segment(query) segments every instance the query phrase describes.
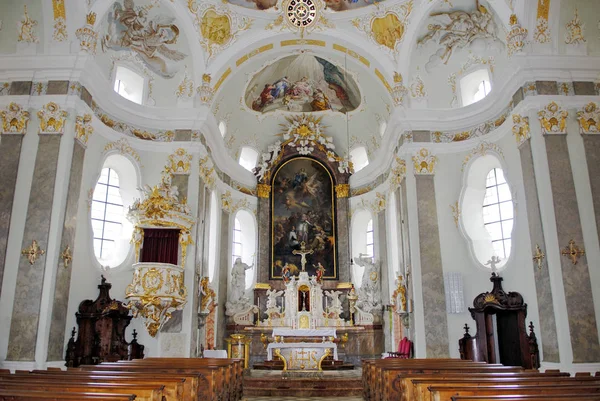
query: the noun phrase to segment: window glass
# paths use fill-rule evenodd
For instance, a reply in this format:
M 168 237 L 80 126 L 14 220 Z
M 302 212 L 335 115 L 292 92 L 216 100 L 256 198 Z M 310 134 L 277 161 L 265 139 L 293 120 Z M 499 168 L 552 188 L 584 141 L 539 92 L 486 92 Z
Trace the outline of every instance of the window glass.
M 374 220 L 370 219 L 367 225 L 366 238 L 366 243 L 367 255 L 372 257 L 371 258 L 375 257 L 374 256 L 374 234 L 373 225 L 373 221 Z
M 115 241 L 121 236 L 122 225 L 124 217 L 123 208 L 123 203 L 119 191 L 119 183 L 118 176 L 115 171 L 109 168 L 104 168 L 96 185 L 93 196 L 92 205 L 92 228 L 94 236 L 94 246 L 95 256 L 100 260 L 109 260 L 113 257 L 115 246 Z
M 513 227 L 514 209 L 511 193 L 501 168 L 494 168 L 488 174 L 486 178 L 486 191 L 482 209 L 484 225 L 491 238 L 494 251 L 496 256 L 503 260 L 509 257 L 511 249 L 511 235 Z
M 368 155 L 365 146 L 361 146 L 355 148 L 350 151 L 350 159 L 353 164 L 354 172 L 358 172 L 369 164 Z
M 243 147 L 241 150 L 239 160 L 239 164 L 246 169 L 251 172 L 256 166 L 258 158 L 258 153 L 255 149 L 248 147 Z
M 142 104 L 145 80 L 142 76 L 127 68 L 122 66 L 117 66 L 113 90 L 121 96 L 137 104 Z
M 488 69 L 483 68 L 475 71 L 465 76 L 460 79 L 460 88 L 462 104 L 463 106 L 467 106 L 483 99 L 492 91 L 492 86 Z

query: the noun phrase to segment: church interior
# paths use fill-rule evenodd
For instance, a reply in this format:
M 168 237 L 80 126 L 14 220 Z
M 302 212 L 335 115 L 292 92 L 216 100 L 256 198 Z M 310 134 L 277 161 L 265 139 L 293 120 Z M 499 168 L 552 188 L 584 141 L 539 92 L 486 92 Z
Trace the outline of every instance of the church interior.
M 594 399 L 600 388 L 600 223 L 600 3 L 596 0 L 2 0 L 0 10 L 0 399 L 282 400 L 292 395 L 350 400 L 495 399 L 511 392 L 493 380 L 515 380 L 517 396 Z M 490 390 L 454 386 L 489 382 Z

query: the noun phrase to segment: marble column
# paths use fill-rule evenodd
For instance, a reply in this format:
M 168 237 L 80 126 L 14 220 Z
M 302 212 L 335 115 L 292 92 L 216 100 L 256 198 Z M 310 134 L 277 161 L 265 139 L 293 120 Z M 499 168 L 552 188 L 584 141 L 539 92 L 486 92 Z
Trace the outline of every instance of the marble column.
M 32 265 L 25 256 L 20 257 L 9 339 L 7 360 L 14 361 L 34 361 L 40 311 L 40 307 L 46 259 L 45 255 L 39 255 Z M 43 250 L 47 250 L 51 216 L 53 201 L 61 134 L 40 134 L 36 158 L 22 245 L 22 249 L 30 248 L 33 241 L 37 241 L 38 246 Z
M 558 244 L 550 244 L 563 251 L 568 247 L 570 241 L 574 241 L 576 246 L 583 248 L 584 242 L 571 162 L 568 149 L 566 131 L 563 124 L 567 117 L 560 111 L 550 114 L 550 105 L 539 114 L 542 121 L 542 130 L 545 135 L 545 142 L 551 186 L 558 239 Z M 588 264 L 586 256 L 580 256 L 575 265 L 569 256 L 561 255 L 561 266 L 573 356 L 573 363 L 600 362 L 600 351 Z M 550 118 L 555 118 L 558 122 L 556 129 L 548 130 L 546 122 L 552 122 Z
M 207 192 L 203 181 L 200 177 L 199 182 L 197 209 L 198 218 L 195 245 L 196 249 L 194 286 L 193 291 L 188 295 L 191 297 L 192 313 L 192 333 L 198 333 L 198 335 L 192 335 L 192 357 L 196 357 L 200 356 L 199 344 L 203 343 L 205 338 L 203 334 L 203 329 L 204 321 L 201 328 L 198 315 L 199 309 L 199 288 L 200 280 L 203 276 L 204 262 L 204 247 L 206 211 L 205 209 Z
M 85 147 L 82 143 L 76 140 L 74 144 L 70 172 L 66 205 L 62 233 L 62 238 L 58 258 L 52 310 L 52 316 L 50 328 L 47 361 L 54 361 L 63 360 L 65 354 L 64 343 L 67 314 L 72 266 L 72 260 L 64 258 L 67 254 L 72 258 L 75 239 L 78 208 L 84 163 Z
M 262 185 L 258 183 L 258 203 L 257 207 L 258 235 L 258 244 L 257 248 L 258 252 L 258 277 L 257 282 L 262 283 L 267 283 L 269 279 L 269 271 L 271 263 L 270 256 L 271 256 L 270 247 L 270 186 L 268 193 L 261 193 L 260 186 Z
M 23 134 L 11 134 L 3 133 L 0 139 L 0 181 L 2 184 L 0 187 L 0 291 L 1 291 L 4 272 L 7 247 L 16 183 L 22 144 Z
M 426 355 L 427 358 L 449 358 L 449 348 L 445 296 L 438 221 L 434 177 L 435 165 L 438 159 L 430 154 L 426 149 L 422 149 L 414 159 L 415 165 L 415 174 L 417 201 L 417 211 L 418 221 L 422 291 L 424 315 Z
M 583 134 L 583 139 L 589 175 L 592 194 L 592 198 L 595 216 L 596 226 L 599 238 L 600 238 L 600 133 L 591 133 L 589 134 Z M 597 122 L 600 126 L 600 121 Z
M 230 272 L 230 250 L 229 245 L 230 229 L 229 225 L 230 215 L 227 211 L 222 210 L 220 219 L 221 227 L 220 232 L 219 249 L 218 284 L 218 303 L 216 329 L 217 337 L 216 341 L 217 349 L 225 349 L 225 340 L 227 318 L 225 314 L 225 306 L 227 301 L 228 291 L 228 284 Z
M 349 217 L 349 197 L 336 197 L 337 231 L 337 258 L 338 278 L 340 282 L 351 282 L 350 250 L 350 236 Z
M 531 261 L 534 274 L 540 325 L 536 330 L 541 339 L 544 362 L 560 362 L 553 297 L 550 278 L 550 274 L 546 260 L 546 243 L 543 231 L 543 223 L 541 217 L 537 184 L 535 175 L 531 140 L 528 138 L 523 140 L 519 148 L 524 187 L 530 238 L 532 247 L 532 256 L 538 255 L 539 260 Z M 527 137 L 529 130 L 528 119 L 519 129 Z M 543 253 L 544 257 L 539 256 Z M 539 246 L 539 254 L 537 251 Z

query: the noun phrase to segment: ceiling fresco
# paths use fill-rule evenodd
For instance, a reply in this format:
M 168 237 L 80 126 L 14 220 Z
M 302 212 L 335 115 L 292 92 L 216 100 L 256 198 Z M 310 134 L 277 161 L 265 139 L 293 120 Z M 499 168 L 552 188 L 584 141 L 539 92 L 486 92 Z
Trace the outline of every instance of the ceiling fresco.
M 383 1 L 369 0 L 325 0 L 327 9 L 335 11 L 342 11 L 355 9 L 379 3 Z M 227 0 L 228 3 L 252 9 L 260 10 L 277 9 L 278 5 L 276 4 L 281 0 Z

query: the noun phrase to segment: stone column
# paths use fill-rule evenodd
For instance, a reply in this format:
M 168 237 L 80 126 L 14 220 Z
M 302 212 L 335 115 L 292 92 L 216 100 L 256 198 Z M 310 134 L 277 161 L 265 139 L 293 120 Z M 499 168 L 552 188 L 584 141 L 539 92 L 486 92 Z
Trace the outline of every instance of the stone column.
M 258 256 L 258 271 L 257 282 L 262 283 L 267 283 L 269 279 L 269 271 L 271 263 L 270 256 L 270 218 L 271 186 L 264 184 L 257 184 L 258 206 L 257 204 L 258 240 L 257 248 Z
M 413 158 L 415 173 L 419 238 L 422 291 L 424 315 L 426 354 L 426 358 L 447 358 L 449 354 L 448 330 L 440 242 L 435 191 L 434 174 L 437 161 L 437 157 L 431 155 L 427 149 L 423 148 Z
M 22 256 L 19 261 L 15 294 L 9 339 L 7 361 L 34 361 L 37 341 L 44 276 L 46 261 L 45 253 L 48 248 L 48 240 L 54 195 L 57 167 L 61 138 L 67 114 L 54 103 L 48 103 L 38 114 L 40 121 L 38 146 L 22 245 L 22 249 L 30 253 L 31 257 Z
M 0 187 L 0 291 L 1 291 L 5 265 L 6 254 L 13 204 L 22 143 L 23 135 L 25 131 L 22 133 L 13 134 L 4 132 L 0 139 L 0 181 L 2 184 Z
M 350 249 L 350 243 L 349 210 L 349 197 L 348 199 L 349 186 L 347 186 L 346 192 L 341 191 L 336 188 L 336 196 L 337 232 L 336 241 L 337 239 L 337 260 L 338 278 L 340 282 L 351 282 Z M 337 187 L 345 186 L 343 184 Z
M 600 107 L 595 103 L 590 103 L 582 110 L 578 112 L 578 116 L 581 134 L 582 134 L 591 186 L 593 204 L 597 231 L 600 239 L 600 146 Z M 593 124 L 589 123 L 593 120 Z
M 216 328 L 217 338 L 216 344 L 218 349 L 225 349 L 225 344 L 224 340 L 226 335 L 227 318 L 225 314 L 225 306 L 227 301 L 228 289 L 228 284 L 230 273 L 230 250 L 229 246 L 230 230 L 229 224 L 230 216 L 229 212 L 222 209 L 220 221 L 221 224 L 219 246 L 218 247 L 220 256 L 218 270 L 218 304 Z
M 86 145 L 80 140 L 76 140 L 74 144 L 71 164 L 65 213 L 62 232 L 62 238 L 58 258 L 53 300 L 52 315 L 49 337 L 47 361 L 53 361 L 64 360 L 65 352 L 64 346 L 65 332 L 72 266 L 72 257 L 76 231 L 76 222 L 80 193 Z
M 542 132 L 545 136 L 545 141 L 555 217 L 558 240 L 558 244 L 551 244 L 561 251 L 561 266 L 574 363 L 600 362 L 600 350 L 587 257 L 581 255 L 571 256 L 562 254 L 569 248 L 571 241 L 576 248 L 583 248 L 584 243 L 572 169 L 567 144 L 567 133 L 566 122 L 568 113 L 560 108 L 556 103 L 552 102 L 538 114 L 541 122 Z
M 199 344 L 203 343 L 205 338 L 203 334 L 204 321 L 201 328 L 198 314 L 199 312 L 199 288 L 200 280 L 203 276 L 204 262 L 204 245 L 205 231 L 206 211 L 205 207 L 206 203 L 206 189 L 203 181 L 200 177 L 199 182 L 197 209 L 197 214 L 198 218 L 195 244 L 196 250 L 195 265 L 194 269 L 195 273 L 193 290 L 190 294 L 192 305 L 192 333 L 196 333 L 199 335 L 192 335 L 192 357 L 196 357 L 200 356 Z
M 540 210 L 538 191 L 534 166 L 530 135 L 529 118 L 518 115 L 513 115 L 513 131 L 519 144 L 519 148 L 524 187 L 530 238 L 534 260 L 532 264 L 536 286 L 536 291 L 539 313 L 540 326 L 536 331 L 541 337 L 543 356 L 544 362 L 560 362 L 553 297 L 548 266 L 546 259 L 546 244 Z

